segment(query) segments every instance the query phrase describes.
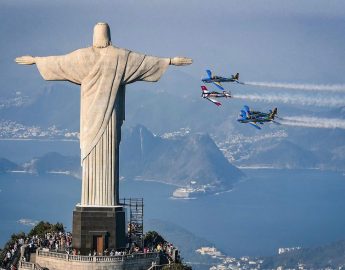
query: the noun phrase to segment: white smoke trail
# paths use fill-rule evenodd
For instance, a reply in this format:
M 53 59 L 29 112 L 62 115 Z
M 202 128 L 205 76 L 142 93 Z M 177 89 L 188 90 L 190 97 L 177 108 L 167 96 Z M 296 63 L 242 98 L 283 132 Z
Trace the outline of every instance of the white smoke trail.
M 258 87 L 279 88 L 296 90 L 317 91 L 326 91 L 341 92 L 345 92 L 345 84 L 329 84 L 331 85 L 325 84 L 304 84 L 286 83 L 266 82 L 244 82 L 245 85 L 258 86 Z
M 316 117 L 300 116 L 296 116 L 292 117 L 285 117 L 278 119 L 281 124 L 293 126 L 307 127 L 318 128 L 334 129 L 335 128 L 345 129 L 345 120 L 341 119 L 331 118 L 320 118 Z
M 278 102 L 286 104 L 291 104 L 310 105 L 330 107 L 340 107 L 345 106 L 345 98 L 341 97 L 319 96 L 291 95 L 283 94 L 276 94 L 272 95 L 268 94 L 257 94 L 234 94 L 233 97 L 239 99 L 250 100 L 258 102 L 267 102 L 271 103 Z

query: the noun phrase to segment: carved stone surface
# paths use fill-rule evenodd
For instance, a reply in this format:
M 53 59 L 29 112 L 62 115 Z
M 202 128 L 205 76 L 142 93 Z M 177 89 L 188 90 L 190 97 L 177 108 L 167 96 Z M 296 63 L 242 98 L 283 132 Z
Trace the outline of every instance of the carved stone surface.
M 181 57 L 169 58 L 160 58 L 134 52 L 111 45 L 110 29 L 107 23 L 99 23 L 94 26 L 93 45 L 87 48 L 78 49 L 66 55 L 42 57 L 23 56 L 15 59 L 18 64 L 29 65 L 36 64 L 40 73 L 45 80 L 58 80 L 71 82 L 81 86 L 81 106 L 80 141 L 82 168 L 82 180 L 81 207 L 77 206 L 73 214 L 73 246 L 87 252 L 95 246 L 96 240 L 98 249 L 103 243 L 103 248 L 123 248 L 125 243 L 125 216 L 121 206 L 117 207 L 119 203 L 119 146 L 121 138 L 121 127 L 125 117 L 125 85 L 138 81 L 146 81 L 153 82 L 158 81 L 169 65 L 187 65 L 192 63 L 191 59 Z

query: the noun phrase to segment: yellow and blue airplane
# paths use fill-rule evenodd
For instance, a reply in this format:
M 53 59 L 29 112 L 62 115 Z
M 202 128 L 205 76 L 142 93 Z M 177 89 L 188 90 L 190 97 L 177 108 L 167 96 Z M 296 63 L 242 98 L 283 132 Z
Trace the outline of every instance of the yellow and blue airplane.
M 258 111 L 250 110 L 248 106 L 246 104 L 243 109 L 240 113 L 239 117 L 240 118 L 236 120 L 241 123 L 248 123 L 254 127 L 258 129 L 262 129 L 256 124 L 263 124 L 266 122 L 272 122 L 277 124 L 281 124 L 274 120 L 277 114 L 277 108 L 274 108 L 273 111 L 271 110 L 267 113 L 262 112 Z
M 204 78 L 202 78 L 202 81 L 205 83 L 212 83 L 216 85 L 219 89 L 224 90 L 223 85 L 222 87 L 221 82 L 235 82 L 241 84 L 243 84 L 243 82 L 240 82 L 239 79 L 239 73 L 234 74 L 236 75 L 231 75 L 231 77 L 229 78 L 218 76 L 213 76 L 211 70 L 206 70 L 208 77 Z

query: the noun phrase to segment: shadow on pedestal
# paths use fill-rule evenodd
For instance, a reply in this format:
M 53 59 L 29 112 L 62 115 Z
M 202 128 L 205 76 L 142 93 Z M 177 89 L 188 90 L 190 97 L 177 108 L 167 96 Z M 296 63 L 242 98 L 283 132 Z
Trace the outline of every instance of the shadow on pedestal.
M 73 217 L 72 246 L 81 252 L 81 254 L 89 254 L 90 250 L 92 253 L 96 250 L 97 255 L 102 254 L 105 249 L 111 250 L 112 249 L 117 250 L 126 248 L 126 231 L 125 212 L 122 206 L 106 207 L 102 207 L 78 206 L 78 204 L 73 212 Z

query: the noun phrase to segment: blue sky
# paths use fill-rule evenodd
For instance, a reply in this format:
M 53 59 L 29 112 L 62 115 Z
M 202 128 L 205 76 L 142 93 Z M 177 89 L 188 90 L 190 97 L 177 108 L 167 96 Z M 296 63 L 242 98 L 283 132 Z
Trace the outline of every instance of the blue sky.
M 345 68 L 345 1 L 310 0 L 306 1 L 280 1 L 274 0 L 252 1 L 246 0 L 230 1 L 226 0 L 206 1 L 170 1 L 166 0 L 120 1 L 101 0 L 97 1 L 85 1 L 1 0 L 0 5 L 0 49 L 1 94 L 6 96 L 18 91 L 34 95 L 46 85 L 35 68 L 19 66 L 14 63 L 14 58 L 23 55 L 43 56 L 64 54 L 78 48 L 90 46 L 92 42 L 92 33 L 94 24 L 100 21 L 107 21 L 111 28 L 113 44 L 133 50 L 163 57 L 186 56 L 193 58 L 193 65 L 181 68 L 171 67 L 164 78 L 168 85 L 169 72 L 176 71 L 184 73 L 188 81 L 181 81 L 179 85 L 171 85 L 170 89 L 177 89 L 183 93 L 199 93 L 200 78 L 205 74 L 204 69 L 210 68 L 220 75 L 229 75 L 239 71 L 241 80 L 309 84 L 345 84 L 344 72 Z M 333 93 L 315 93 L 308 91 L 294 97 L 294 101 L 301 96 L 305 99 L 317 96 L 319 101 L 329 97 L 345 105 L 345 94 Z M 243 90 L 254 91 L 256 95 L 261 95 L 266 89 L 245 87 L 241 88 L 231 85 L 238 94 Z M 270 93 L 286 95 L 281 100 L 291 95 L 285 90 L 277 90 Z M 310 104 L 315 105 L 316 101 Z
M 219 72 L 230 73 L 238 71 L 248 80 L 258 80 L 289 81 L 321 83 L 343 83 L 345 53 L 343 49 L 345 45 L 345 3 L 341 1 L 268 1 L 164 1 L 70 1 L 26 1 L 2 0 L 0 4 L 0 47 L 3 52 L 0 57 L 0 70 L 5 75 L 2 80 L 6 80 L 6 76 L 12 79 L 15 73 L 29 77 L 28 71 L 15 66 L 12 61 L 15 56 L 25 54 L 40 55 L 63 54 L 77 48 L 89 46 L 92 40 L 92 28 L 97 21 L 107 21 L 110 25 L 114 44 L 134 50 L 160 56 L 186 55 L 194 58 L 194 65 L 185 69 L 187 73 L 200 77 L 205 67 L 210 67 Z

